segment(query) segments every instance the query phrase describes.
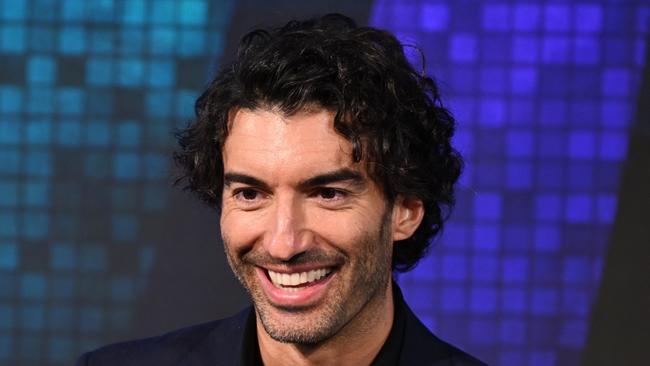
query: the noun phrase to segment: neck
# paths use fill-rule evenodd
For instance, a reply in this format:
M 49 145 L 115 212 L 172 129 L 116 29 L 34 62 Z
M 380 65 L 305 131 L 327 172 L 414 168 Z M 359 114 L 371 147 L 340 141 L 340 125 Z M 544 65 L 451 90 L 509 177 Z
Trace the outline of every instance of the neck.
M 261 357 L 264 365 L 269 366 L 283 365 L 289 366 L 354 365 L 369 366 L 381 349 L 389 335 L 393 322 L 394 307 L 392 291 L 392 282 L 389 280 L 385 292 L 372 300 L 334 336 L 320 343 L 309 345 L 277 342 L 267 334 L 258 317 L 257 322 L 257 334 Z

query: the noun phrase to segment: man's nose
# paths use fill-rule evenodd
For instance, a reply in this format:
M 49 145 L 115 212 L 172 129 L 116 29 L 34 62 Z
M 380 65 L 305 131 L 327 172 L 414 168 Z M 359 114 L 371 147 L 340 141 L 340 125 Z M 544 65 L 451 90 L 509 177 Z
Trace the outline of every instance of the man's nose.
M 264 241 L 266 251 L 274 258 L 287 261 L 297 255 L 306 251 L 310 245 L 311 239 L 309 234 L 305 227 L 305 217 L 304 208 L 299 199 L 294 196 L 289 196 L 285 197 L 276 197 L 275 207 L 270 216 L 268 225 L 269 230 Z

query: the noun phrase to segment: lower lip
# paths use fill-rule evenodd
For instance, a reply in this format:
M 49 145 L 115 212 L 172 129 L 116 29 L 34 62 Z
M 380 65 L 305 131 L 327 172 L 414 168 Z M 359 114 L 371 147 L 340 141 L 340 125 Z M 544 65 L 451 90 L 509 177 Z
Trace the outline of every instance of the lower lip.
M 331 280 L 336 274 L 336 272 L 329 274 L 326 278 L 304 287 L 300 287 L 295 291 L 289 291 L 276 287 L 270 280 L 267 274 L 266 269 L 256 268 L 258 277 L 260 278 L 262 285 L 272 304 L 279 306 L 290 307 L 297 307 L 313 305 L 325 296 L 327 291 L 327 287 Z

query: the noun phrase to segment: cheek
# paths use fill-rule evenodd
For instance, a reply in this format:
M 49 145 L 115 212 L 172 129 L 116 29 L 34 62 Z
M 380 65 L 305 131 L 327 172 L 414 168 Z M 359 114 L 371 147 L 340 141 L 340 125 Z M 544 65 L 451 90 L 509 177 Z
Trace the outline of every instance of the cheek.
M 355 242 L 366 235 L 370 232 L 375 232 L 379 226 L 379 221 L 376 216 L 357 211 L 335 212 L 321 212 L 312 216 L 311 224 L 308 225 L 311 231 L 317 233 L 317 237 L 321 237 L 328 242 L 347 250 L 355 251 Z
M 260 226 L 258 220 L 252 220 L 251 215 L 246 213 L 223 212 L 221 216 L 220 225 L 221 235 L 228 247 L 227 249 L 232 252 L 238 252 L 246 250 L 247 247 L 251 246 L 262 233 L 261 224 Z

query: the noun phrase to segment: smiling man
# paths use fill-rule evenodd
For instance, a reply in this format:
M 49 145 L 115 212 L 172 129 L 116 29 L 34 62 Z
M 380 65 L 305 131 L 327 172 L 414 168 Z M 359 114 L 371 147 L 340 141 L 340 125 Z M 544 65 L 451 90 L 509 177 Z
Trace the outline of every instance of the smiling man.
M 180 149 L 175 158 L 183 169 L 187 188 L 219 211 L 221 232 L 229 264 L 252 298 L 253 306 L 233 317 L 179 330 L 159 337 L 109 346 L 81 357 L 80 365 L 485 365 L 430 333 L 407 306 L 391 273 L 412 269 L 425 253 L 431 239 L 442 229 L 444 220 L 453 203 L 453 186 L 460 173 L 461 160 L 450 144 L 455 121 L 441 103 L 433 80 L 413 69 L 396 38 L 388 32 L 356 26 L 350 19 L 336 14 L 313 20 L 292 23 L 273 31 L 256 30 L 243 38 L 236 59 L 216 76 L 196 104 L 197 119 L 179 134 Z
M 223 149 L 224 183 L 221 219 L 222 235 L 231 267 L 252 296 L 257 314 L 257 335 L 264 364 L 301 364 L 306 361 L 316 364 L 368 364 L 380 350 L 392 325 L 391 273 L 392 241 L 409 237 L 421 220 L 423 211 L 421 202 L 400 199 L 400 203 L 388 204 L 379 188 L 367 174 L 362 164 L 352 162 L 350 144 L 333 129 L 334 113 L 323 109 L 299 111 L 288 117 L 272 108 L 239 109 L 233 113 L 230 132 Z

